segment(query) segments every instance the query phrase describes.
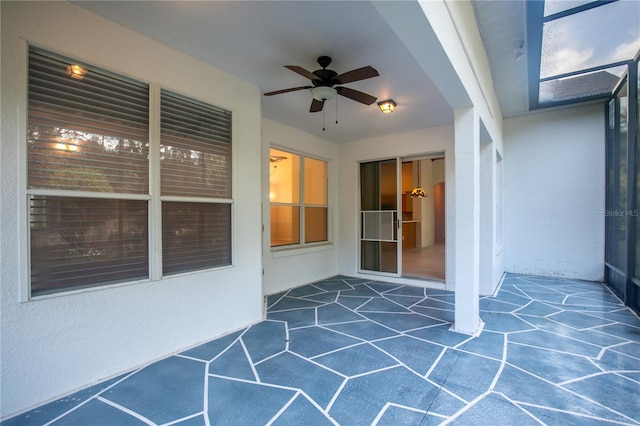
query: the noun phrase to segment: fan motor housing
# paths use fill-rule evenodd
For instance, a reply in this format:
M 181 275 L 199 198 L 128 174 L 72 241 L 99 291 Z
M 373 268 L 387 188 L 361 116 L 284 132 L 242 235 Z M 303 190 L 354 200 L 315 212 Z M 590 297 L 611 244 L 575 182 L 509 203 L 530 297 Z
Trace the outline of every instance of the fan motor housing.
M 335 71 L 327 69 L 321 69 L 319 70 L 313 71 L 313 75 L 314 74 L 320 78 L 317 80 L 313 80 L 314 86 L 325 85 L 334 85 L 338 83 L 333 79 L 338 75 Z

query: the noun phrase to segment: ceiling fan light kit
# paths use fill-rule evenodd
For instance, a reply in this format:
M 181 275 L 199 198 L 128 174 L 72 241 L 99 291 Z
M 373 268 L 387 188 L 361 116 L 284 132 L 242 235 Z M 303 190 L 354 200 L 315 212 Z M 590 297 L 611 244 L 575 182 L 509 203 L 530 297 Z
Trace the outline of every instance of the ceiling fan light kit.
M 326 101 L 334 98 L 337 93 L 337 91 L 335 88 L 327 86 L 319 86 L 311 88 L 311 91 L 313 98 L 318 101 Z

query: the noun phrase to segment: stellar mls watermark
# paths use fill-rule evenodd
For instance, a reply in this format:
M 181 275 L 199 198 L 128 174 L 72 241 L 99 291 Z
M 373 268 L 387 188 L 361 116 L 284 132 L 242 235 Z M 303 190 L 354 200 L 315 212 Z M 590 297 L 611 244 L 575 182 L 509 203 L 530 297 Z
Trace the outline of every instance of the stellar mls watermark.
M 605 217 L 636 217 L 640 216 L 640 209 L 635 209 L 637 210 L 605 210 Z

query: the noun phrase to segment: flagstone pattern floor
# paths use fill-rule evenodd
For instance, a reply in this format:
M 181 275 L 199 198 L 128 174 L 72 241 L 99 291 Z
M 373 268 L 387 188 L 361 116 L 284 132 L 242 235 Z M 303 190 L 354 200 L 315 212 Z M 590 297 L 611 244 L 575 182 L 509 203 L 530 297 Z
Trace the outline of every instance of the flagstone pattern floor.
M 1 425 L 135 425 L 139 424 L 212 425 L 420 425 L 443 424 L 480 425 L 588 425 L 613 424 L 640 425 L 640 319 L 599 283 L 507 274 L 496 297 L 481 297 L 480 305 L 484 331 L 476 338 L 450 331 L 454 316 L 454 293 L 339 276 L 269 296 L 267 320 L 193 348 L 4 421 Z

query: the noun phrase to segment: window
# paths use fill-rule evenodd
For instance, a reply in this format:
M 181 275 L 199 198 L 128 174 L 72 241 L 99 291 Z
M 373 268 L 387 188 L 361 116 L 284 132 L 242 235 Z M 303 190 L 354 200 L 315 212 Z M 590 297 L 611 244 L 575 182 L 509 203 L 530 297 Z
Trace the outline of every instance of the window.
M 150 102 L 148 85 L 35 48 L 30 46 L 28 77 L 27 182 L 27 199 L 29 216 L 30 294 L 35 296 L 107 284 L 161 277 L 153 272 L 152 264 L 161 264 L 163 274 L 228 265 L 231 261 L 231 114 L 161 91 L 161 123 L 156 131 L 150 131 L 150 110 L 159 107 Z M 161 224 L 163 253 L 154 254 L 150 243 L 155 224 Z M 160 134 L 160 140 L 152 140 L 149 134 Z
M 270 152 L 270 197 L 271 247 L 306 244 L 328 241 L 328 162 L 272 148 Z
M 163 273 L 168 274 L 221 266 L 231 265 L 231 116 L 228 112 L 194 102 L 163 90 L 161 96 L 161 143 L 160 147 L 161 173 Z

